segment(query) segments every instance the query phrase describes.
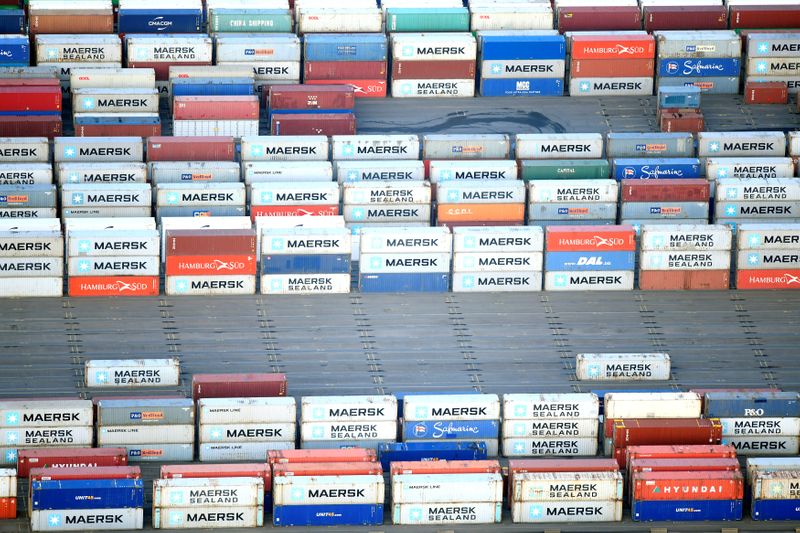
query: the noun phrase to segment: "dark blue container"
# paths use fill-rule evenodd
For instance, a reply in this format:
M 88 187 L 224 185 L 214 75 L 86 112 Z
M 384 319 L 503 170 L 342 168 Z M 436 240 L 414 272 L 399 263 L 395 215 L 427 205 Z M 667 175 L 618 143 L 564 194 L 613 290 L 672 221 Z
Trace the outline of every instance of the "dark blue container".
M 394 293 L 417 292 L 447 292 L 449 288 L 450 277 L 449 273 L 360 273 L 359 278 L 359 288 L 361 292 L 387 292 Z
M 340 525 L 351 526 L 383 525 L 383 505 L 359 504 L 340 504 L 338 505 L 293 505 L 273 506 L 273 525 L 278 526 L 336 526 Z
M 658 88 L 658 93 L 659 107 L 664 108 L 698 108 L 700 105 L 700 99 L 701 91 L 698 87 L 692 86 L 663 86 Z
M 25 66 L 30 66 L 30 46 L 27 36 L 0 36 L 0 67 Z
M 155 125 L 160 124 L 160 118 L 147 116 L 126 116 L 122 117 L 108 116 L 87 116 L 80 114 L 76 114 L 74 118 L 74 126 L 89 125 Z
M 245 78 L 179 78 L 171 80 L 172 92 L 172 96 L 231 96 L 254 95 L 255 91 L 253 81 Z
M 800 417 L 800 393 L 794 392 L 710 392 L 705 395 L 704 413 L 706 417 L 721 418 L 760 417 Z
M 633 521 L 729 521 L 742 519 L 743 505 L 741 500 L 690 500 L 686 501 L 633 501 L 631 514 Z
M 313 254 L 309 255 L 282 254 L 278 255 L 262 255 L 261 268 L 261 274 L 328 274 L 351 273 L 351 254 Z
M 162 33 L 166 34 L 185 33 L 200 33 L 203 21 L 203 15 L 202 10 L 190 9 L 160 9 L 156 10 L 144 9 L 120 9 L 118 15 L 118 33 L 126 34 L 131 33 Z
M 143 481 L 139 479 L 106 479 L 104 480 L 76 480 L 36 481 L 31 484 L 30 504 L 32 510 L 66 509 L 70 510 L 83 509 L 128 508 L 143 507 Z
M 481 96 L 563 96 L 563 79 L 559 78 L 538 78 L 536 79 L 481 79 L 480 86 L 480 92 Z
M 700 161 L 695 158 L 671 158 L 669 159 L 612 159 L 612 176 L 618 181 L 625 179 L 679 179 L 702 178 Z
M 484 420 L 462 421 L 457 421 L 413 421 L 403 422 L 402 433 L 403 440 L 424 439 L 465 439 L 469 438 L 480 439 L 497 439 L 499 434 L 499 420 Z
M 635 253 L 622 251 L 609 252 L 601 251 L 594 252 L 546 252 L 545 257 L 545 269 L 555 271 L 602 271 L 633 270 L 635 266 Z
M 0 10 L 0 34 L 20 34 L 25 33 L 25 20 L 24 11 L 21 9 L 10 9 L 6 10 Z
M 379 445 L 377 451 L 379 460 L 385 472 L 389 471 L 391 462 L 406 461 L 453 460 L 482 460 L 487 458 L 487 451 L 485 442 L 476 442 L 472 443 L 462 442 L 420 443 L 407 442 L 403 443 L 386 443 Z
M 304 61 L 386 61 L 388 54 L 387 37 L 383 34 L 359 33 L 351 33 L 347 34 L 308 34 L 304 36 L 303 51 Z
M 751 516 L 753 520 L 763 521 L 772 520 L 800 520 L 800 500 L 794 499 L 788 499 L 784 500 L 753 500 L 752 506 Z
M 733 77 L 740 75 L 741 63 L 738 58 L 665 58 L 658 61 L 658 75 L 662 77 Z
M 398 392 L 394 394 L 398 403 L 398 418 L 403 418 L 403 414 L 404 398 L 408 396 L 421 395 L 433 395 L 437 396 L 444 395 L 453 395 L 476 394 L 481 394 L 480 392 L 473 390 L 456 390 L 452 391 L 444 390 L 437 390 L 435 391 L 426 391 L 404 392 Z
M 554 60 L 565 59 L 566 51 L 565 38 L 561 35 L 510 35 L 506 36 L 492 35 L 481 37 L 481 60 Z

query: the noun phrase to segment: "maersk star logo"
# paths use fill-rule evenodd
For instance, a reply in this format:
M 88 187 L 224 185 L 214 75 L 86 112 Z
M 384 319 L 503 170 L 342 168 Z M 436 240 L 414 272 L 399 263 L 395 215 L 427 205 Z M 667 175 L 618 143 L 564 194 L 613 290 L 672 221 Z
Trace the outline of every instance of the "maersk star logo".
M 475 284 L 475 281 L 474 276 L 464 276 L 463 280 L 463 284 L 462 282 L 464 288 L 474 288 Z
M 312 437 L 316 439 L 320 439 L 324 437 L 324 428 L 320 426 L 316 426 L 312 428 Z
M 261 157 L 263 154 L 263 147 L 261 146 L 257 146 L 257 145 L 251 147 L 251 155 L 255 157 Z
M 84 197 L 82 193 L 74 193 L 72 197 L 72 203 L 75 205 L 82 205 L 84 201 Z
M 273 201 L 273 193 L 269 191 L 262 191 L 261 196 L 261 202 L 264 203 L 272 203 Z
M 17 431 L 9 431 L 6 435 L 6 443 L 9 444 L 15 444 L 19 442 L 19 435 Z
M 773 482 L 772 486 L 771 487 L 771 494 L 774 496 L 779 496 L 783 495 L 784 491 L 784 486 L 782 483 L 778 482 Z
M 530 507 L 529 514 L 529 518 L 533 520 L 540 520 L 544 515 L 544 511 L 543 506 L 539 505 L 534 505 Z
M 651 266 L 661 266 L 662 262 L 662 256 L 658 255 L 653 255 L 650 262 Z
M 736 216 L 737 212 L 736 207 L 733 205 L 727 205 L 725 208 L 725 215 L 731 217 Z
M 467 268 L 473 268 L 475 265 L 475 258 L 473 257 L 465 257 L 463 263 L 464 261 L 464 267 Z
M 404 57 L 409 57 L 414 55 L 414 50 L 413 46 L 405 46 L 402 48 L 402 52 L 401 52 Z
M 524 405 L 516 405 L 514 409 L 514 415 L 518 417 L 523 417 L 527 416 L 527 407 Z
M 758 53 L 762 54 L 766 54 L 769 50 L 769 46 L 767 42 L 762 42 L 758 43 L 757 48 Z
M 722 168 L 718 170 L 717 177 L 720 178 L 727 178 L 728 176 L 728 169 Z
M 467 248 L 474 248 L 476 245 L 476 238 L 473 236 L 466 236 L 464 239 L 464 247 Z
M 735 198 L 738 196 L 738 188 L 734 187 L 732 187 L 727 189 L 726 197 L 730 199 Z
M 178 525 L 183 523 L 183 514 L 179 511 L 171 511 L 169 515 L 169 520 L 170 524 L 174 525 Z
M 63 151 L 63 155 L 65 159 L 74 159 L 77 151 L 75 147 L 70 146 L 66 146 Z
M 48 59 L 57 59 L 58 57 L 58 49 L 54 48 L 48 48 L 46 54 Z
M 6 455 L 6 461 L 10 463 L 15 463 L 17 460 L 17 454 L 16 450 L 7 450 Z
M 347 181 L 357 181 L 359 177 L 358 171 L 353 170 L 349 170 L 351 171 L 348 171 L 346 177 Z
M 452 178 L 452 172 L 448 170 L 444 170 L 439 173 L 439 180 L 451 180 Z
M 766 61 L 759 61 L 756 66 L 756 69 L 758 73 L 766 73 L 768 69 L 768 65 Z
M 94 107 L 94 103 L 92 99 L 90 98 L 86 98 L 83 100 L 83 104 L 82 104 L 84 109 L 93 109 Z
M 761 241 L 761 236 L 758 234 L 754 234 L 749 237 L 749 245 L 751 246 L 755 246 L 760 245 Z
M 515 423 L 513 429 L 513 434 L 516 436 L 524 436 L 526 427 L 524 423 Z
M 343 146 L 342 151 L 343 155 L 346 156 L 353 156 L 354 154 L 354 148 L 352 144 L 347 144 Z
M 108 376 L 107 372 L 99 371 L 95 373 L 95 378 L 96 382 L 101 383 L 107 383 L 108 381 Z
M 382 267 L 382 257 L 378 256 L 375 256 L 370 258 L 370 267 L 374 269 L 381 269 Z
M 500 64 L 492 64 L 491 68 L 491 72 L 494 74 L 498 74 L 502 73 L 502 65 Z
M 276 251 L 280 251 L 285 249 L 285 243 L 284 239 L 280 238 L 273 238 L 271 241 L 271 246 L 272 250 Z
M 419 406 L 415 409 L 415 414 L 417 419 L 418 418 L 422 419 L 427 418 L 427 414 L 428 408 L 425 406 Z
M 170 493 L 170 497 L 169 499 L 171 504 L 182 504 L 184 500 L 182 491 L 174 491 Z
M 579 86 L 579 91 L 582 92 L 589 92 L 590 90 L 590 83 L 588 82 L 581 82 Z
M 271 289 L 274 291 L 278 291 L 283 289 L 283 283 L 281 279 L 273 279 L 270 284 Z
M 166 197 L 166 200 L 168 204 L 177 204 L 179 200 L 179 194 L 176 192 L 169 192 Z
M 20 417 L 18 412 L 10 412 L 6 414 L 5 421 L 6 425 L 15 426 L 15 425 L 19 425 L 19 421 Z
M 449 190 L 447 196 L 447 200 L 452 202 L 456 202 L 459 200 L 460 192 L 461 191 L 455 190 Z
M 60 526 L 62 521 L 61 516 L 62 515 L 58 514 L 53 513 L 48 515 L 48 519 L 47 522 L 49 527 L 58 527 Z
M 218 428 L 213 428 L 209 436 L 213 439 L 221 439 L 223 435 L 222 429 Z
M 711 142 L 709 145 L 709 151 L 712 152 L 719 152 L 720 148 L 720 144 L 717 142 Z
M 365 217 L 365 209 L 360 207 L 359 208 L 355 208 L 352 212 L 352 216 L 354 220 L 363 220 Z
M 748 255 L 748 264 L 753 265 L 758 265 L 760 262 L 760 258 L 759 254 L 755 253 L 752 253 Z
M 319 407 L 312 409 L 312 418 L 313 418 L 318 420 L 324 418 L 325 411 L 324 408 Z
M 590 378 L 596 378 L 600 376 L 601 372 L 601 370 L 600 365 L 595 364 L 591 364 L 588 368 L 588 374 Z
M 71 173 L 68 177 L 68 181 L 71 183 L 78 183 L 80 179 L 79 175 L 76 173 Z
M 557 287 L 566 287 L 567 283 L 567 276 L 563 274 L 557 274 L 554 279 L 554 285 Z
M 91 270 L 91 266 L 90 261 L 86 260 L 80 260 L 78 264 L 78 270 L 83 273 L 88 272 Z
M 175 286 L 175 291 L 181 293 L 181 292 L 185 292 L 188 290 L 189 286 L 188 281 L 184 279 L 180 279 L 176 281 Z
M 408 83 L 405 83 L 401 85 L 400 90 L 401 94 L 407 96 L 412 94 L 413 93 L 413 89 L 412 84 Z
M 662 236 L 657 236 L 652 239 L 653 246 L 656 247 L 662 247 L 664 244 L 664 237 Z
M 291 499 L 296 501 L 297 500 L 302 500 L 304 496 L 304 493 L 302 488 L 293 488 L 291 491 Z
M 409 517 L 411 521 L 415 521 L 418 522 L 422 520 L 422 510 L 419 508 L 412 508 L 410 511 Z
M 514 444 L 513 449 L 514 453 L 517 454 L 523 454 L 525 451 L 525 447 L 523 443 L 519 442 L 518 442 Z

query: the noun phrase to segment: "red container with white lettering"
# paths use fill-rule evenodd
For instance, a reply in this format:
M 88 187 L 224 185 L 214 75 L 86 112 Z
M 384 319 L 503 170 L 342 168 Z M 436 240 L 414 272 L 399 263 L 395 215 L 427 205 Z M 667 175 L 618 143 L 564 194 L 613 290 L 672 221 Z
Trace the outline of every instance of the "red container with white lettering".
M 652 35 L 631 34 L 627 35 L 584 35 L 578 34 L 571 37 L 571 59 L 647 59 L 655 57 L 655 41 Z
M 349 462 L 377 462 L 377 455 L 375 450 L 355 447 L 354 448 L 332 449 L 307 449 L 285 450 L 268 450 L 267 461 L 270 465 L 278 464 L 301 463 Z
M 637 472 L 632 475 L 632 498 L 639 501 L 690 500 L 735 500 L 743 498 L 744 488 L 743 475 L 738 471 L 700 471 L 695 470 L 679 472 Z
M 786 269 L 784 270 L 739 270 L 736 274 L 736 288 L 743 290 L 800 290 L 800 269 Z
M 170 255 L 166 257 L 165 275 L 169 276 L 178 275 L 187 275 L 191 276 L 198 275 L 256 275 L 257 263 L 255 254 L 248 255 L 198 255 L 180 256 Z
M 272 135 L 354 135 L 356 131 L 356 121 L 354 113 L 321 113 L 305 114 L 273 113 L 271 117 L 270 130 Z
M 147 138 L 146 161 L 235 161 L 236 155 L 234 138 L 225 136 L 174 137 L 159 136 Z
M 159 276 L 70 276 L 68 280 L 68 296 L 117 296 L 121 297 L 132 296 L 157 296 L 159 292 Z
M 256 217 L 287 216 L 337 216 L 339 213 L 339 205 L 304 205 L 290 206 L 251 206 L 251 220 L 255 221 Z
M 0 519 L 15 519 L 17 514 L 17 498 L 0 498 Z
M 406 461 L 392 462 L 390 466 L 390 472 L 391 476 L 403 474 L 456 474 L 479 473 L 502 473 L 502 468 L 499 462 L 495 460 L 481 460 L 455 461 L 439 460 L 437 461 Z
M 287 396 L 287 380 L 285 374 L 273 373 L 243 373 L 241 374 L 195 374 L 192 379 L 192 387 L 193 397 L 195 401 L 201 398 L 230 398 L 253 397 L 270 397 Z
M 318 85 L 345 84 L 353 88 L 355 98 L 381 98 L 387 96 L 387 83 L 385 79 L 371 79 L 348 78 L 336 80 L 305 80 L 305 85 Z
M 736 458 L 736 451 L 734 447 L 730 445 L 650 445 L 646 446 L 629 446 L 626 450 L 626 464 L 630 465 L 630 461 L 638 458 L 645 459 L 699 459 L 732 458 Z
M 26 478 L 32 468 L 46 468 L 50 469 L 61 468 L 87 468 L 100 467 L 127 466 L 127 451 L 123 448 L 41 448 L 39 449 L 22 449 L 18 451 L 17 474 L 19 478 Z
M 784 104 L 788 103 L 788 84 L 785 82 L 760 82 L 748 81 L 745 83 L 744 98 L 744 102 L 748 104 Z
M 628 225 L 618 225 L 616 226 L 547 226 L 546 231 L 546 251 L 585 251 L 589 250 L 608 251 L 636 251 L 635 229 Z
M 164 479 L 183 478 L 218 478 L 241 477 L 258 477 L 264 479 L 265 492 L 271 492 L 271 471 L 269 465 L 265 463 L 243 463 L 241 464 L 196 464 L 174 465 L 162 465 L 160 471 L 160 478 Z
M 703 179 L 672 179 L 668 180 L 621 180 L 621 199 L 625 202 L 701 202 L 708 201 L 710 196 L 710 185 L 708 181 Z
M 612 30 L 616 31 L 629 30 L 640 30 L 642 26 L 642 19 L 641 12 L 638 6 L 581 6 L 579 7 L 563 7 L 558 9 L 558 29 L 560 33 L 579 31 L 593 31 Z
M 178 120 L 253 120 L 259 118 L 259 97 L 254 95 L 247 96 L 175 96 L 173 102 L 173 119 Z
M 336 84 L 334 85 L 324 85 L 311 87 L 307 85 L 277 85 L 270 88 L 268 100 L 268 106 L 270 110 L 313 110 L 354 109 L 354 89 L 348 85 Z
M 298 476 L 324 476 L 347 475 L 372 475 L 376 474 L 383 475 L 383 470 L 381 464 L 377 462 L 321 462 L 317 463 L 295 463 L 273 464 L 273 477 Z

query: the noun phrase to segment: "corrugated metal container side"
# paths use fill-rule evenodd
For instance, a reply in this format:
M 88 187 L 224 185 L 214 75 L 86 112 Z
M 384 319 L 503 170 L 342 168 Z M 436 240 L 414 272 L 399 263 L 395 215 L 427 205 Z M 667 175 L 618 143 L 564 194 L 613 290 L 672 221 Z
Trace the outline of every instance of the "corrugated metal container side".
M 26 138 L 14 137 L 16 138 L 0 138 L 0 143 L 4 147 L 0 152 L 0 161 L 11 163 L 22 163 L 26 162 L 37 163 L 45 163 L 49 162 L 50 154 L 49 144 L 47 138 L 28 137 Z
M 728 12 L 725 6 L 719 5 L 700 5 L 689 4 L 669 6 L 653 5 L 642 6 L 644 29 L 649 32 L 653 32 L 661 30 L 695 30 L 701 28 L 709 30 L 726 30 L 728 26 Z
M 235 146 L 233 137 L 194 137 L 190 139 L 175 137 L 149 137 L 147 141 L 147 161 L 235 161 Z
M 384 395 L 376 396 L 304 396 L 301 400 L 301 417 L 304 422 L 322 420 L 339 421 L 362 420 L 397 420 L 397 400 L 394 396 Z
M 200 33 L 203 20 L 202 10 L 196 9 L 180 9 L 162 8 L 157 11 L 158 16 L 154 17 L 154 12 L 150 9 L 133 9 L 125 7 L 120 9 L 117 14 L 118 26 L 118 32 L 122 34 L 139 33 L 158 33 L 168 29 L 169 33 Z
M 55 512 L 49 511 L 32 511 L 31 516 L 31 531 L 85 531 L 88 524 L 102 524 L 102 530 L 119 530 L 142 529 L 144 525 L 143 508 L 113 509 L 109 508 L 100 510 L 60 510 Z M 58 524 L 56 529 L 52 525 L 54 521 Z
M 569 521 L 584 522 L 617 522 L 622 520 L 622 500 L 612 501 L 606 500 L 583 502 L 575 502 L 556 500 L 550 500 L 545 502 L 514 502 L 512 506 L 512 523 L 534 523 L 563 522 L 567 516 Z
M 107 466 L 103 467 L 91 466 L 84 466 L 82 467 L 48 468 L 30 468 L 29 477 L 31 481 L 74 480 L 120 479 L 141 479 L 141 469 L 137 466 Z M 123 457 L 127 461 L 126 457 L 123 449 Z
M 377 461 L 377 452 L 373 449 L 368 449 L 357 447 L 328 450 L 305 450 L 295 449 L 284 451 L 276 451 L 268 453 L 267 460 L 268 464 L 307 463 L 346 462 L 373 462 Z
M 582 160 L 578 159 L 566 160 L 557 160 L 522 160 L 518 162 L 520 179 L 526 181 L 542 179 L 607 179 L 610 175 L 610 163 L 604 159 L 592 159 Z
M 320 113 L 306 114 L 272 113 L 270 123 L 272 135 L 324 135 L 328 136 L 335 135 L 353 135 L 356 131 L 355 115 L 351 113 Z
M 688 270 L 678 271 L 656 270 L 643 270 L 639 272 L 639 289 L 644 290 L 726 290 L 730 288 L 730 269 L 726 270 Z
M 554 394 L 503 394 L 503 413 L 504 421 L 509 420 L 560 419 L 564 418 L 570 420 L 581 419 L 595 419 L 598 412 L 599 401 L 597 396 L 592 393 L 558 393 Z
M 800 509 L 795 500 L 752 500 L 751 516 L 753 520 L 797 520 L 800 516 Z
M 331 505 L 276 505 L 273 509 L 273 525 L 278 526 L 323 526 L 346 525 L 383 525 L 383 504 L 374 505 L 366 504 L 333 504 Z
M 448 292 L 450 283 L 450 275 L 443 273 L 360 273 L 359 278 L 359 291 L 364 292 L 390 292 L 394 293 L 417 292 Z
M 612 160 L 612 176 L 619 181 L 626 179 L 696 179 L 702 176 L 700 161 L 695 158 L 646 159 L 633 159 L 621 158 Z
M 388 48 L 386 35 L 381 34 L 359 33 L 338 33 L 329 35 L 323 34 L 310 34 L 304 36 L 303 49 L 305 61 L 386 61 Z
M 369 475 L 328 475 L 306 476 L 279 476 L 273 478 L 273 501 L 276 506 L 299 506 L 350 505 L 381 505 L 384 500 L 384 480 L 381 474 Z
M 149 444 L 127 444 L 120 446 L 126 449 L 129 462 L 191 462 L 194 458 L 194 444 Z
M 8 116 L 0 116 L 0 134 L 4 137 L 12 136 L 29 137 L 45 137 L 52 139 L 62 135 L 63 126 L 62 121 L 60 116 L 34 116 L 10 115 Z
M 344 85 L 324 85 L 318 86 L 296 85 L 272 86 L 269 91 L 268 106 L 270 110 L 319 110 L 352 109 L 354 105 L 354 90 L 352 86 Z
M 686 521 L 718 521 L 741 520 L 743 509 L 742 500 L 683 500 L 681 501 L 633 501 L 631 513 L 633 521 L 675 521 L 679 522 Z
M 771 392 L 767 393 L 761 392 L 711 392 L 705 395 L 705 405 L 704 414 L 708 417 L 800 417 L 800 394 L 793 392 Z
M 209 32 L 215 34 L 222 33 L 247 32 L 292 32 L 294 26 L 291 11 L 284 9 L 271 9 L 236 7 L 226 8 L 218 8 L 208 9 L 208 22 Z
M 732 445 L 740 456 L 748 456 L 752 455 L 761 456 L 790 456 L 800 454 L 800 437 L 796 436 L 782 436 L 778 437 L 762 436 L 727 436 L 722 438 L 722 443 Z
M 264 509 L 262 505 L 237 508 L 233 511 L 219 512 L 210 512 L 202 509 L 182 507 L 165 509 L 156 507 L 153 511 L 153 525 L 154 529 L 169 528 L 183 529 L 202 528 L 254 528 L 263 526 Z
M 468 134 L 452 135 L 432 134 L 422 136 L 423 145 L 422 160 L 449 159 L 509 159 L 511 151 L 510 136 L 503 134 Z
M 560 32 L 611 30 L 640 30 L 642 26 L 642 12 L 635 6 L 595 6 L 557 7 L 557 26 Z
M 606 149 L 608 158 L 675 157 L 691 158 L 695 156 L 694 137 L 691 133 L 619 133 L 613 132 L 606 135 Z
M 393 504 L 416 504 L 424 502 L 430 502 L 460 504 L 464 501 L 464 493 L 469 494 L 468 499 L 473 502 L 489 502 L 498 503 L 502 502 L 503 492 L 503 479 L 499 473 L 467 473 L 455 475 L 451 474 L 418 474 L 411 475 L 399 474 L 391 477 L 392 500 Z
M 153 484 L 153 508 L 164 508 L 187 507 L 204 509 L 206 505 L 213 508 L 217 506 L 232 507 L 238 512 L 243 507 L 260 506 L 264 504 L 265 484 L 261 477 L 247 477 L 172 478 L 168 479 L 154 479 Z M 197 491 L 201 495 L 193 495 Z
M 277 464 L 273 465 L 273 474 L 275 477 L 284 476 L 335 476 L 366 475 L 382 475 L 383 471 L 382 464 L 375 462 L 342 462 L 340 463 L 297 463 Z
M 193 442 L 195 435 L 195 425 L 160 425 L 156 426 L 110 425 L 98 426 L 97 437 L 98 446 L 118 445 L 119 446 L 144 443 L 183 444 Z
M 547 79 L 532 79 L 528 78 L 520 79 L 487 79 L 483 78 L 480 83 L 480 92 L 481 96 L 531 96 L 535 95 L 548 96 L 562 96 L 564 87 L 563 80 L 559 78 Z
M 258 397 L 287 396 L 287 380 L 285 374 L 254 373 L 245 373 L 243 374 L 194 374 L 192 380 L 193 400 L 204 398 Z
M 447 8 L 443 7 L 435 9 L 412 7 L 390 7 L 385 10 L 386 32 L 466 32 L 470 30 L 470 11 L 466 8 Z
M 678 471 L 674 472 L 637 472 L 631 476 L 631 494 L 634 501 L 684 500 L 688 497 L 700 500 L 735 500 L 744 498 L 744 486 L 742 474 L 738 471 Z
M 262 422 L 295 422 L 296 416 L 296 403 L 294 397 L 252 398 L 206 398 L 198 400 L 197 405 L 199 412 L 198 418 L 201 425 L 210 424 L 246 424 Z
M 603 500 L 620 501 L 623 496 L 623 475 L 618 471 L 601 471 L 583 472 L 516 472 L 513 477 L 511 489 L 511 501 L 516 502 L 526 502 L 530 501 L 545 502 L 556 499 L 566 501 Z M 584 484 L 592 484 L 592 497 L 588 499 Z
M 434 524 L 439 524 L 446 520 L 466 524 L 483 524 L 500 523 L 502 516 L 502 504 L 491 502 L 465 502 L 461 501 L 458 506 L 444 505 L 437 503 L 416 503 L 400 504 L 392 503 L 392 523 L 397 524 L 413 525 Z
M 566 158 L 583 159 L 594 159 L 603 157 L 603 139 L 601 134 L 588 133 L 584 134 L 516 134 L 515 141 L 516 159 L 554 159 L 558 160 Z
M 269 466 L 262 463 L 252 463 L 250 464 L 208 464 L 202 465 L 198 464 L 184 465 L 162 465 L 160 469 L 160 478 L 164 479 L 177 478 L 215 478 L 238 477 L 257 477 L 263 479 L 265 492 L 271 492 L 271 474 Z
M 168 359 L 110 360 L 86 360 L 84 372 L 87 387 L 161 386 L 178 386 L 180 379 L 180 364 L 177 358 Z M 101 417 L 106 416 L 116 416 L 111 412 L 115 409 L 129 409 L 127 418 L 133 423 L 140 422 L 154 422 L 156 418 L 146 419 L 143 415 L 141 419 L 134 416 L 134 412 L 143 413 L 138 407 L 159 407 L 159 402 L 151 400 L 143 399 L 134 406 L 123 401 L 116 403 L 112 400 L 107 400 L 105 404 L 98 404 L 99 409 L 98 414 L 101 423 L 108 423 Z M 164 401 L 161 405 L 170 408 L 182 409 L 193 414 L 194 408 L 191 404 Z M 158 247 L 158 240 L 154 242 L 146 243 L 153 252 L 157 253 Z M 164 412 L 158 412 L 156 417 L 163 422 Z M 104 414 L 103 407 L 108 409 Z
M 441 474 L 472 473 L 499 472 L 499 464 L 495 461 L 486 461 L 487 453 L 487 444 L 481 441 L 465 442 L 449 440 L 442 442 L 432 442 L 428 440 L 397 443 L 384 443 L 378 446 L 379 459 L 385 471 L 392 469 L 392 475 L 401 473 L 405 474 L 418 473 Z M 394 469 L 398 464 L 405 465 L 403 469 Z M 432 465 L 438 465 L 434 468 L 426 468 Z M 490 462 L 493 466 L 487 467 Z M 416 465 L 413 469 L 410 465 Z M 463 465 L 473 465 L 468 467 Z
M 668 380 L 670 375 L 671 363 L 669 353 L 608 353 L 598 354 L 578 353 L 576 357 L 576 374 L 579 380 L 629 380 L 633 379 Z
M 270 451 L 279 450 L 294 449 L 295 442 L 279 441 L 275 442 L 269 442 L 247 443 L 242 442 L 232 443 L 218 443 L 202 442 L 198 443 L 198 460 L 202 462 L 243 461 L 257 461 L 262 460 Z
M 772 417 L 762 417 L 754 419 L 753 418 L 737 417 L 739 418 L 720 418 L 723 428 L 723 436 L 769 435 L 774 436 L 795 436 L 800 435 L 800 418 Z
M 77 509 L 134 508 L 143 506 L 144 500 L 143 481 L 139 479 L 98 479 L 96 480 L 72 480 L 32 481 L 30 485 L 30 496 L 29 507 L 31 511 L 37 510 L 60 509 Z
M 128 425 L 189 425 L 195 422 L 195 410 L 194 403 L 188 399 L 144 399 L 128 400 L 123 399 L 117 400 L 103 399 L 97 403 L 98 426 Z M 124 360 L 119 368 L 115 368 L 113 375 L 107 379 L 117 379 L 117 375 L 123 379 L 139 379 L 163 370 L 135 369 L 147 367 L 131 367 L 135 370 L 124 370 Z M 178 370 L 176 365 L 171 371 Z M 173 363 L 177 365 L 177 359 Z
M 789 4 L 779 5 L 757 5 L 733 5 L 730 9 L 730 24 L 732 29 L 755 28 L 782 28 L 789 27 L 794 28 L 800 26 L 800 10 L 798 6 Z

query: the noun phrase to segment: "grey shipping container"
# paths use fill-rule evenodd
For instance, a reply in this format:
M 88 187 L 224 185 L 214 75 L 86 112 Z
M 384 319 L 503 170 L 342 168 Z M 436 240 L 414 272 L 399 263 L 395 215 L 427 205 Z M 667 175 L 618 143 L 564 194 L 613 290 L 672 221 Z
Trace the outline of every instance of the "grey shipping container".
M 106 162 L 104 163 L 57 163 L 55 166 L 59 184 L 76 183 L 147 183 L 147 168 L 144 163 L 134 162 Z
M 620 217 L 628 219 L 707 219 L 709 214 L 709 204 L 706 202 L 623 202 L 620 207 Z
M 31 162 L 48 163 L 50 154 L 48 138 L 41 137 L 20 137 L 18 138 L 0 138 L 0 162 L 16 163 Z
M 55 185 L 49 184 L 36 184 L 32 185 L 6 185 L 0 186 L 0 207 L 27 207 L 36 208 L 38 207 L 51 208 L 56 206 L 56 189 Z
M 193 401 L 188 399 L 136 399 L 102 400 L 98 402 L 97 410 L 98 414 L 97 425 L 176 425 L 193 424 L 195 419 L 195 407 Z
M 447 135 L 438 134 L 434 135 L 424 135 L 422 139 L 423 143 L 423 159 L 509 159 L 511 152 L 510 136 L 503 134 L 459 134 Z
M 607 133 L 606 150 L 608 158 L 673 157 L 694 157 L 695 150 L 694 145 L 694 136 L 690 133 Z
M 239 163 L 227 161 L 209 161 L 185 162 L 157 161 L 148 164 L 151 181 L 155 184 L 161 183 L 224 182 L 240 182 L 240 167 Z
M 617 211 L 617 203 L 594 203 L 583 202 L 579 203 L 532 203 L 528 205 L 529 220 L 583 220 L 606 219 L 616 219 Z

